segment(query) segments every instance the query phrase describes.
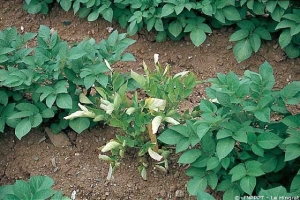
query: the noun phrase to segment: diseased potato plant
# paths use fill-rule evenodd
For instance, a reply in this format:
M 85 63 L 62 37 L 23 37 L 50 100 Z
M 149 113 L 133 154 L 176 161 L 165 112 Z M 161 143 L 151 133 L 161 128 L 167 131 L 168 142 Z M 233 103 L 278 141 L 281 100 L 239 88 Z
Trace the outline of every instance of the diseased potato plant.
M 108 179 L 111 177 L 111 174 L 119 164 L 119 158 L 123 158 L 124 154 L 127 149 L 137 149 L 140 162 L 139 171 L 143 179 L 147 180 L 146 173 L 147 161 L 144 157 L 147 153 L 155 160 L 160 162 L 155 166 L 165 172 L 168 170 L 167 159 L 169 152 L 159 148 L 157 143 L 156 134 L 162 124 L 165 129 L 168 124 L 176 125 L 183 119 L 178 110 L 178 106 L 192 93 L 193 89 L 197 82 L 193 73 L 186 71 L 171 76 L 169 71 L 170 67 L 169 64 L 164 70 L 160 65 L 158 61 L 158 56 L 156 53 L 155 58 L 155 71 L 150 71 L 144 62 L 144 69 L 145 75 L 140 75 L 132 70 L 130 76 L 135 82 L 126 79 L 115 71 L 112 76 L 112 84 L 105 88 L 101 87 L 94 87 L 100 97 L 93 97 L 89 98 L 81 94 L 80 102 L 86 104 L 86 106 L 79 104 L 81 111 L 77 111 L 64 118 L 72 120 L 81 117 L 87 117 L 92 118 L 94 122 L 101 121 L 110 126 L 119 128 L 125 132 L 116 135 L 116 139 L 110 141 L 104 146 L 100 148 L 102 153 L 111 152 L 111 155 L 100 154 L 99 158 L 110 162 L 110 167 Z M 131 83 L 135 83 L 139 90 L 130 91 Z

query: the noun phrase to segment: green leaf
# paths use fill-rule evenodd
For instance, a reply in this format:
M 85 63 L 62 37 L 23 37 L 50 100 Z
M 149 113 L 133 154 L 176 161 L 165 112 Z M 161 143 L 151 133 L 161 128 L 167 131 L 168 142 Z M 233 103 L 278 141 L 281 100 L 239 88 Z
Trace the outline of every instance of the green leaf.
M 287 29 L 283 31 L 282 31 L 279 38 L 279 44 L 281 48 L 284 48 L 290 44 L 292 40 L 292 37 L 289 30 Z
M 202 99 L 200 103 L 200 107 L 201 111 L 208 113 L 215 113 L 217 110 L 217 106 L 211 102 L 207 100 L 203 99 Z
M 227 85 L 229 90 L 235 92 L 239 89 L 240 83 L 239 78 L 235 73 L 231 72 L 229 72 L 227 76 Z
M 225 139 L 220 139 L 217 144 L 216 149 L 217 155 L 219 159 L 220 160 L 226 157 L 233 149 L 235 144 L 235 140 L 231 138 L 223 138 Z
M 287 146 L 286 149 L 285 153 L 285 157 L 284 161 L 286 162 L 289 161 L 294 160 L 300 156 L 300 145 L 298 144 L 291 144 Z
M 264 156 L 264 149 L 260 147 L 260 146 L 256 144 L 252 144 L 251 147 L 251 148 L 253 152 L 254 153 L 259 156 Z
M 206 200 L 215 200 L 215 198 L 213 196 L 206 192 L 202 190 L 201 190 L 197 192 L 196 196 L 198 200 L 203 200 L 201 199 Z
M 9 58 L 8 57 L 4 55 L 0 55 L 0 63 L 3 63 L 9 60 Z
M 21 120 L 18 124 L 15 129 L 15 134 L 20 141 L 21 139 L 21 138 L 27 134 L 31 129 L 31 124 L 29 118 L 25 118 Z
M 179 35 L 182 31 L 183 27 L 180 21 L 178 20 L 171 22 L 169 25 L 168 29 L 171 34 L 175 37 L 179 36 Z
M 165 17 L 168 16 L 174 12 L 174 6 L 170 4 L 165 4 L 162 8 L 161 14 L 162 12 L 161 17 Z
M 241 30 L 238 30 L 231 35 L 229 39 L 229 41 L 239 41 L 248 37 L 250 33 L 249 30 L 243 29 L 239 29 Z
M 239 63 L 249 58 L 252 54 L 252 48 L 250 44 L 249 40 L 245 39 L 243 40 L 242 40 L 238 42 L 234 45 L 233 51 L 234 55 Z
M 237 165 L 230 170 L 229 174 L 231 174 L 232 175 L 231 180 L 231 182 L 234 182 L 241 179 L 247 175 L 247 172 L 245 166 L 242 164 L 238 164 L 240 165 Z
M 232 135 L 233 139 L 234 139 L 239 142 L 243 143 L 247 143 L 247 133 L 244 131 L 240 130 L 232 133 L 234 134 Z
M 136 61 L 135 57 L 130 53 L 124 53 L 121 58 L 121 61 Z
M 198 158 L 202 155 L 202 151 L 198 149 L 192 149 L 185 151 L 180 157 L 178 161 L 178 163 L 185 164 L 190 164 L 192 163 Z
M 56 95 L 52 94 L 51 93 L 48 97 L 47 95 L 46 102 L 46 104 L 50 109 L 54 103 L 56 99 Z
M 31 111 L 33 113 L 38 113 L 39 111 L 38 107 L 36 105 L 29 103 L 20 103 L 16 105 L 16 108 L 21 111 Z
M 255 33 L 259 35 L 259 37 L 265 40 L 271 40 L 272 38 L 270 32 L 266 29 L 262 27 L 257 27 L 254 32 Z
M 37 36 L 37 33 L 33 33 L 27 32 L 24 34 L 23 40 L 24 38 L 24 42 L 26 42 L 32 39 Z
M 220 129 L 217 133 L 216 137 L 218 140 L 221 139 L 229 137 L 232 137 L 232 131 L 231 131 L 227 129 Z
M 287 19 L 288 19 L 297 23 L 300 23 L 300 18 L 297 14 L 293 14 L 289 13 L 290 14 L 286 14 L 281 17 Z
M 84 50 L 78 47 L 74 47 L 70 49 L 68 59 L 71 60 L 75 60 L 81 58 L 85 55 L 87 54 Z
M 274 133 L 270 132 L 263 132 L 265 133 L 261 133 L 257 138 L 257 141 L 258 145 L 264 149 L 270 149 L 274 148 L 283 141 L 283 139 L 279 137 L 279 136 Z
M 177 132 L 178 133 L 179 133 L 185 137 L 188 137 L 186 138 L 190 137 L 190 134 L 191 136 L 194 132 L 190 127 L 180 124 L 178 125 L 174 125 L 169 128 Z
M 255 117 L 259 120 L 263 122 L 267 122 L 270 123 L 270 111 L 271 111 L 269 107 L 266 107 L 261 110 L 258 110 L 254 112 Z
M 237 7 L 231 6 L 227 6 L 223 8 L 223 12 L 226 19 L 230 21 L 237 21 L 241 20 L 240 14 L 236 8 Z
M 96 10 L 92 12 L 88 15 L 88 21 L 94 21 L 98 19 L 99 18 L 99 14 L 101 14 L 97 11 L 99 10 Z
M 278 199 L 282 197 L 282 196 L 286 196 L 287 198 L 288 194 L 286 190 L 283 186 L 277 186 L 279 187 L 275 187 L 267 190 L 261 189 L 259 193 L 259 195 L 264 197 L 267 198 L 274 198 Z
M 0 91 L 0 103 L 4 105 L 5 107 L 8 103 L 8 96 L 6 92 L 2 91 Z
M 36 114 L 29 117 L 32 129 L 33 128 L 34 128 L 38 126 L 43 122 L 42 115 L 39 113 Z
M 284 48 L 285 52 L 289 58 L 293 59 L 299 57 L 300 55 L 300 48 L 292 43 L 291 43 L 286 47 Z
M 42 117 L 45 118 L 50 118 L 54 117 L 55 113 L 54 112 L 51 108 L 47 108 L 43 110 L 42 113 Z
M 201 29 L 199 28 L 195 28 L 192 32 L 191 30 L 190 37 L 190 38 L 194 45 L 198 47 L 206 40 L 206 36 L 205 32 Z
M 223 198 L 224 200 L 228 200 L 235 199 L 235 198 L 240 196 L 239 188 L 238 190 L 237 187 L 235 187 L 227 189 L 223 195 Z
M 265 4 L 262 2 L 255 1 L 254 0 L 253 11 L 256 15 L 263 15 L 265 11 Z
M 132 78 L 142 87 L 144 87 L 146 83 L 146 81 L 145 77 L 137 73 L 132 70 L 131 71 L 131 78 Z
M 207 177 L 208 185 L 213 189 L 215 189 L 217 187 L 218 183 L 218 178 L 217 174 L 212 171 L 210 171 L 208 175 L 205 177 Z
M 259 74 L 261 75 L 263 82 L 263 87 L 264 85 L 265 89 L 270 90 L 272 89 L 275 83 L 275 79 L 273 73 L 273 69 L 271 65 L 266 61 L 259 67 Z
M 164 27 L 163 22 L 161 18 L 157 18 L 155 22 L 155 25 L 154 26 L 156 31 L 164 31 Z
M 237 24 L 241 29 L 242 30 L 248 30 L 246 31 L 251 32 L 255 29 L 255 25 L 252 21 L 248 20 L 241 20 L 243 21 L 239 21 Z
M 71 8 L 72 4 L 72 0 L 61 0 L 60 3 L 61 7 L 66 11 L 70 11 L 68 10 Z
M 166 130 L 159 135 L 157 139 L 166 144 L 170 145 L 174 145 L 178 143 L 178 142 L 184 138 L 184 136 L 173 130 L 169 129 Z
M 76 118 L 74 119 L 69 122 L 69 126 L 77 133 L 79 134 L 83 131 L 88 129 L 90 125 L 90 120 L 87 118 Z
M 196 194 L 200 191 L 204 191 L 206 189 L 207 185 L 207 179 L 204 175 L 204 177 L 195 176 L 197 177 L 194 177 L 188 181 L 187 185 L 187 189 L 190 195 L 198 195 Z
M 294 115 L 288 116 L 282 119 L 281 122 L 288 126 L 293 128 L 297 128 L 300 127 L 300 114 L 296 114 L 298 115 Z
M 111 22 L 112 22 L 113 16 L 113 9 L 112 8 L 109 8 L 105 9 L 102 13 L 101 11 L 102 16 L 106 21 Z
M 203 151 L 204 152 L 209 155 L 214 153 L 212 152 L 215 152 L 216 144 L 215 145 L 215 140 L 208 134 L 207 134 L 202 138 L 201 142 L 201 146 Z
M 201 140 L 206 133 L 210 130 L 210 127 L 208 123 L 201 123 L 201 124 L 197 126 L 197 134 L 200 140 Z
M 68 94 L 58 94 L 56 99 L 56 103 L 59 108 L 66 109 L 72 109 L 72 99 L 70 95 Z
M 31 198 L 31 193 L 29 185 L 26 181 L 22 180 L 16 180 L 15 184 L 13 186 L 13 191 L 16 196 L 20 199 L 25 200 L 30 200 Z
M 278 160 L 279 160 L 276 155 L 271 154 L 267 152 L 265 156 L 258 159 L 258 161 L 262 163 L 261 170 L 262 168 L 263 172 L 267 173 L 271 173 L 271 172 L 275 171 L 278 164 Z
M 258 34 L 254 33 L 250 36 L 249 37 L 249 41 L 252 48 L 255 53 L 258 52 L 259 49 L 261 45 L 261 40 Z
M 11 52 L 15 50 L 16 49 L 12 48 L 11 48 L 4 47 L 0 48 L 0 55 L 3 55 Z
M 300 187 L 300 175 L 296 175 L 293 179 L 290 187 L 290 192 L 294 192 L 298 190 Z
M 167 36 L 167 32 L 165 31 L 159 31 L 156 36 L 156 41 L 158 42 L 162 42 L 166 40 Z
M 189 149 L 187 148 L 191 145 L 190 144 L 189 138 L 185 138 L 181 139 L 177 144 L 176 147 L 176 153 L 178 153 L 183 151 L 187 149 Z
M 33 194 L 32 199 L 47 199 L 54 195 L 56 192 L 55 190 L 54 192 L 54 190 L 50 188 L 51 189 L 44 189 L 37 192 Z
M 48 41 L 50 38 L 50 28 L 44 25 L 41 25 L 39 28 L 38 33 L 38 37 L 41 37 L 44 41 Z
M 262 176 L 264 173 L 261 167 L 262 165 L 263 164 L 257 161 L 246 161 L 246 164 L 245 162 L 247 174 L 249 176 L 257 177 L 255 176 Z
M 35 193 L 41 190 L 43 190 L 48 189 L 52 187 L 54 183 L 54 180 L 51 178 L 47 176 L 35 176 L 31 177 L 29 181 L 30 187 L 33 193 Z
M 256 185 L 256 178 L 251 176 L 245 176 L 247 177 L 243 177 L 240 182 L 240 186 L 242 190 L 246 193 L 250 195 L 252 195 L 252 191 L 253 192 Z
M 210 157 L 207 162 L 207 167 L 206 171 L 208 171 L 217 168 L 220 163 L 219 159 L 216 157 Z
M 286 10 L 278 6 L 276 6 L 274 10 L 271 14 L 271 16 L 275 21 L 279 22 L 281 21 L 281 17 L 282 17 L 285 11 Z M 280 2 L 279 0 L 278 2 Z

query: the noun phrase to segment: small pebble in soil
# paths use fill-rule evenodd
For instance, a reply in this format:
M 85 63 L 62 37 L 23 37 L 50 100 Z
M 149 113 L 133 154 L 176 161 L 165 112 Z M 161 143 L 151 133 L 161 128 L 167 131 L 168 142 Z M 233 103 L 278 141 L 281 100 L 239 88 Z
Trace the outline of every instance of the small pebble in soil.
M 40 158 L 36 156 L 35 158 L 34 156 L 34 161 L 38 161 L 39 159 Z
M 230 50 L 234 47 L 232 45 L 228 45 L 226 48 L 228 50 Z
M 184 197 L 184 191 L 182 190 L 176 190 L 175 195 L 176 198 L 180 198 Z

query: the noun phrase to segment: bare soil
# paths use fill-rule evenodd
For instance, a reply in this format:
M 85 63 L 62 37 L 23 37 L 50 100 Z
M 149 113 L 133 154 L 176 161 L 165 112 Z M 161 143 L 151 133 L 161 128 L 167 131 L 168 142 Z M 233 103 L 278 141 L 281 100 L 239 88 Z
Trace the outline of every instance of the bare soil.
M 70 196 L 72 192 L 76 190 L 76 199 L 135 199 L 194 199 L 188 196 L 185 186 L 188 178 L 185 174 L 184 166 L 179 166 L 176 162 L 177 157 L 172 156 L 170 162 L 170 170 L 168 174 L 164 174 L 157 170 L 150 164 L 147 181 L 143 181 L 137 170 L 138 159 L 134 154 L 129 152 L 119 168 L 115 173 L 113 181 L 105 181 L 108 170 L 108 163 L 98 160 L 99 149 L 96 149 L 115 136 L 117 130 L 107 127 L 98 127 L 79 135 L 68 133 L 73 143 L 71 145 L 60 148 L 56 147 L 48 139 L 38 142 L 46 135 L 43 127 L 34 130 L 20 141 L 14 137 L 13 131 L 9 130 L 0 136 L 0 185 L 11 183 L 18 179 L 27 179 L 31 176 L 39 174 L 51 176 L 55 181 L 55 188 L 63 191 L 65 195 Z M 133 70 L 142 72 L 142 63 L 143 59 L 150 67 L 153 62 L 153 54 L 157 52 L 160 56 L 160 62 L 164 65 L 168 63 L 172 66 L 171 71 L 175 73 L 186 70 L 194 72 L 200 80 L 215 77 L 217 73 L 225 73 L 232 71 L 240 75 L 247 69 L 257 71 L 259 66 L 266 60 L 273 66 L 276 79 L 275 88 L 281 88 L 290 82 L 296 80 L 300 80 L 300 59 L 288 59 L 275 41 L 264 43 L 258 53 L 245 62 L 237 63 L 232 52 L 233 43 L 229 42 L 229 37 L 235 28 L 229 27 L 214 31 L 200 47 L 195 47 L 187 36 L 181 41 L 166 41 L 162 43 L 155 43 L 155 34 L 143 31 L 132 37 L 137 42 L 128 49 L 136 58 L 136 62 L 118 63 L 112 67 L 123 72 Z M 46 25 L 56 30 L 63 40 L 70 42 L 76 42 L 88 37 L 93 37 L 98 41 L 109 36 L 108 26 L 121 32 L 126 32 L 116 24 L 118 23 L 110 23 L 100 19 L 95 22 L 89 22 L 85 19 L 80 19 L 71 12 L 65 12 L 56 3 L 48 15 L 32 15 L 22 10 L 23 0 L 0 0 L 0 30 L 14 25 L 21 33 L 21 25 L 26 32 L 37 32 L 40 25 Z M 204 85 L 199 85 L 183 108 L 193 108 L 204 96 Z M 218 199 L 218 194 L 212 191 L 213 195 Z M 65 22 L 71 22 L 67 26 Z

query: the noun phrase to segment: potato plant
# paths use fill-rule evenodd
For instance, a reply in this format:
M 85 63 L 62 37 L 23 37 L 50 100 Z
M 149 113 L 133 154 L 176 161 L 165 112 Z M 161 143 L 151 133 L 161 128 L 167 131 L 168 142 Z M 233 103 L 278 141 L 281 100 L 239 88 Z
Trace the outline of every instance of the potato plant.
M 286 197 L 295 197 L 300 194 L 299 186 L 300 176 L 299 166 L 300 150 L 299 128 L 300 124 L 300 114 L 293 114 L 288 110 L 289 105 L 298 105 L 300 100 L 300 82 L 296 81 L 287 85 L 281 90 L 273 90 L 275 80 L 272 67 L 266 62 L 260 66 L 258 73 L 246 70 L 243 77 L 239 78 L 235 73 L 229 71 L 228 75 L 219 73 L 216 78 L 209 79 L 210 87 L 206 88 L 206 93 L 209 99 L 202 99 L 199 106 L 195 106 L 194 110 L 199 116 L 189 120 L 184 124 L 173 126 L 163 132 L 157 139 L 163 143 L 176 146 L 176 153 L 182 153 L 177 163 L 189 166 L 185 174 L 191 177 L 187 184 L 187 189 L 191 195 L 196 195 L 199 199 L 212 197 L 204 191 L 209 187 L 214 190 L 223 192 L 223 200 L 237 199 L 237 197 L 262 195 L 266 198 L 285 196 Z
M 137 149 L 140 159 L 140 163 L 139 171 L 143 179 L 147 180 L 146 173 L 147 161 L 144 159 L 146 154 L 150 155 L 154 160 L 159 161 L 156 167 L 166 172 L 168 168 L 166 157 L 169 153 L 159 148 L 156 137 L 161 125 L 165 128 L 170 124 L 177 125 L 183 119 L 178 110 L 178 106 L 192 93 L 193 89 L 197 82 L 193 73 L 186 71 L 171 76 L 169 71 L 170 65 L 163 69 L 158 62 L 158 55 L 156 54 L 154 58 L 156 70 L 152 72 L 148 68 L 144 62 L 145 75 L 141 75 L 131 70 L 130 76 L 133 80 L 127 79 L 115 71 L 112 76 L 112 85 L 105 88 L 99 87 L 95 88 L 100 97 L 87 97 L 82 93 L 79 101 L 87 106 L 79 104 L 81 109 L 64 118 L 72 121 L 79 118 L 92 118 L 94 122 L 101 121 L 110 126 L 119 128 L 123 131 L 104 146 L 100 148 L 102 153 L 98 157 L 111 163 L 108 177 L 111 178 L 111 173 L 120 164 L 118 159 L 123 158 L 127 149 Z M 133 96 L 129 97 L 131 86 L 134 82 L 139 89 L 139 92 L 133 90 Z M 102 154 L 111 151 L 110 155 Z
M 130 1 L 118 0 L 57 0 L 61 7 L 66 11 L 73 9 L 74 13 L 83 18 L 86 16 L 88 21 L 94 21 L 99 18 L 103 18 L 111 23 L 114 20 L 119 22 L 120 26 L 127 29 L 128 34 L 133 35 L 137 33 L 144 27 L 149 31 L 153 30 L 157 32 L 156 41 L 165 41 L 167 37 L 177 41 L 188 34 L 193 44 L 198 47 L 206 40 L 208 34 L 212 33 L 212 28 L 219 28 L 227 26 L 236 26 L 237 30 L 231 36 L 230 41 L 236 42 L 232 51 L 238 62 L 244 61 L 259 50 L 263 40 L 278 39 L 281 47 L 285 52 L 289 58 L 296 58 L 300 56 L 299 40 L 300 34 L 299 2 L 294 0 L 222 0 L 202 0 L 198 1 L 194 0 L 134 0 Z M 54 0 L 26 0 L 24 7 L 28 12 L 33 13 L 41 12 L 45 14 L 49 11 L 48 7 Z M 276 31 L 281 35 L 277 37 Z
M 83 118 L 70 121 L 62 119 L 74 110 L 78 109 L 79 94 L 85 90 L 89 94 L 92 86 L 105 88 L 111 80 L 109 76 L 109 69 L 103 59 L 112 64 L 120 60 L 125 61 L 135 60 L 131 53 L 123 53 L 126 48 L 136 41 L 126 38 L 126 34 L 120 34 L 116 31 L 112 32 L 108 39 L 96 43 L 94 39 L 86 39 L 69 48 L 69 44 L 65 41 L 61 40 L 56 31 L 52 30 L 48 27 L 41 25 L 37 34 L 33 33 L 18 34 L 16 28 L 8 28 L 0 32 L 0 100 L 0 132 L 4 132 L 5 125 L 9 126 L 15 129 L 15 134 L 19 140 L 33 128 L 38 127 L 42 122 L 49 123 L 53 132 L 57 133 L 69 126 L 78 133 L 94 125 L 92 121 Z M 30 48 L 26 47 L 27 42 L 36 37 L 37 42 L 37 46 Z

